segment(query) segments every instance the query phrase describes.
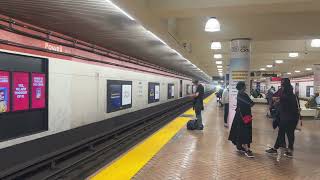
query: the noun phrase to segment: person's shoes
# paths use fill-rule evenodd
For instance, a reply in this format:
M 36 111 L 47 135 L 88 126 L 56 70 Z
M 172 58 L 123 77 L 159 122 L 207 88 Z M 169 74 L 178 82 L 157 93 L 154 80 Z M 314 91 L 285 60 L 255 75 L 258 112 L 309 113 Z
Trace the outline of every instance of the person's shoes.
M 277 154 L 277 150 L 273 148 L 269 148 L 271 149 L 267 149 L 266 152 L 266 153 L 273 154 Z
M 293 153 L 289 151 L 286 151 L 284 154 L 284 156 L 291 158 L 293 157 Z
M 197 130 L 203 130 L 204 128 L 204 126 L 203 125 L 199 125 L 196 129 Z
M 242 147 L 237 147 L 237 151 L 240 153 L 245 153 L 245 149 Z
M 254 158 L 254 156 L 251 150 L 247 150 L 246 152 L 245 150 L 245 155 L 250 158 Z

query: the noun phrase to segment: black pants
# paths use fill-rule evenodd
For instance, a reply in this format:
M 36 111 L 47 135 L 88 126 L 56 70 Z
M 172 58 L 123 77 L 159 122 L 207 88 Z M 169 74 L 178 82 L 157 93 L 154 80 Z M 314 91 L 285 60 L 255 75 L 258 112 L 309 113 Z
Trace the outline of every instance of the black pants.
M 293 151 L 294 142 L 295 138 L 295 130 L 297 123 L 292 122 L 290 123 L 280 124 L 277 138 L 276 142 L 274 146 L 275 149 L 278 149 L 279 147 L 286 148 L 286 144 L 285 135 L 287 135 L 289 145 L 288 148 Z
M 229 103 L 225 103 L 227 104 L 224 104 L 224 123 L 228 123 L 228 119 L 229 107 Z

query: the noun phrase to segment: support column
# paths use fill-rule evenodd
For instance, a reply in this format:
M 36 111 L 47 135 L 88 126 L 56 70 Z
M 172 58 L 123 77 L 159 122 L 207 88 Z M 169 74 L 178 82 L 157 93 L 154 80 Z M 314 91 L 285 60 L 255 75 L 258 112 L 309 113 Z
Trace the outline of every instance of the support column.
M 250 90 L 250 78 L 249 80 L 250 71 L 249 73 L 250 67 L 250 56 L 251 52 L 250 39 L 233 39 L 231 42 L 231 49 L 230 70 L 230 74 L 229 95 L 229 112 L 228 121 L 229 127 L 230 129 L 235 115 L 235 111 L 237 103 L 237 96 L 238 90 L 237 92 L 236 86 L 239 81 L 243 81 L 246 83 L 246 87 L 247 87 L 246 91 L 249 96 Z
M 315 64 L 313 70 L 314 68 L 314 93 L 318 92 L 319 94 L 320 92 L 320 64 Z

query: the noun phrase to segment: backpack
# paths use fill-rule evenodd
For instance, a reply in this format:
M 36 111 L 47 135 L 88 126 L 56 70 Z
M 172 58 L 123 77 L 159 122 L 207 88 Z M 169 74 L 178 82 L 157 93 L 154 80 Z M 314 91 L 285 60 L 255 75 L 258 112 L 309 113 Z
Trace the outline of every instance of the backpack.
M 197 128 L 197 124 L 196 120 L 189 120 L 187 123 L 187 129 L 190 130 L 195 130 Z

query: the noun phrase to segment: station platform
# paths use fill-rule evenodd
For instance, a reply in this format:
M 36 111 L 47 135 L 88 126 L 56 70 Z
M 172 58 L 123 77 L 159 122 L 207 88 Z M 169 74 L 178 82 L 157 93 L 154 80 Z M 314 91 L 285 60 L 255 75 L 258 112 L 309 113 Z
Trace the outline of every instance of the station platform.
M 151 136 L 111 163 L 107 165 L 89 178 L 93 180 L 106 179 L 126 179 L 147 180 L 199 179 L 203 180 L 222 179 L 313 179 L 320 179 L 320 157 L 318 153 L 320 150 L 320 121 L 310 120 L 303 121 L 303 126 L 302 131 L 296 133 L 296 137 L 294 157 L 290 159 L 283 157 L 280 162 L 276 162 L 276 157 L 265 153 L 265 149 L 274 143 L 277 133 L 272 129 L 271 120 L 266 118 L 267 105 L 258 104 L 253 107 L 254 122 L 253 127 L 253 140 L 252 149 L 256 158 L 250 159 L 237 153 L 235 147 L 227 140 L 229 131 L 223 127 L 223 108 L 218 107 L 214 98 L 211 95 L 206 101 L 205 109 L 203 116 L 205 127 L 203 131 L 187 131 L 184 124 L 190 119 L 193 114 L 192 110 L 188 111 Z

